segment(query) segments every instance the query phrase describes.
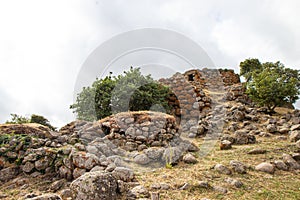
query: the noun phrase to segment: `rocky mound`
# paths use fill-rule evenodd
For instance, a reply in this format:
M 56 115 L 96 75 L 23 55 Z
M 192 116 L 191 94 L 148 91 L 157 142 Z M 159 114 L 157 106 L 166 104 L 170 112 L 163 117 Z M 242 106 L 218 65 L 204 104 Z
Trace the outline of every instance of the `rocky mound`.
M 215 193 L 223 195 L 230 190 L 240 190 L 237 194 L 247 193 L 255 184 L 249 183 L 250 179 L 256 179 L 263 177 L 260 173 L 271 175 L 276 175 L 286 171 L 298 175 L 300 168 L 300 111 L 296 110 L 274 115 L 266 114 L 264 108 L 258 108 L 251 104 L 237 75 L 231 70 L 206 70 L 191 70 L 183 74 L 176 73 L 172 78 L 160 80 L 170 86 L 175 96 L 168 101 L 173 107 L 173 116 L 162 113 L 145 111 L 118 113 L 96 122 L 76 121 L 70 123 L 63 127 L 57 132 L 50 131 L 47 127 L 35 124 L 8 124 L 0 125 L 0 198 L 9 199 L 22 196 L 26 199 L 34 199 L 38 200 L 49 199 L 148 199 L 150 195 L 150 189 L 152 199 L 159 199 L 159 192 L 165 195 L 165 199 L 191 198 L 192 193 L 210 194 Z M 142 172 L 157 169 L 157 173 L 136 176 L 136 172 Z M 265 147 L 270 147 L 280 140 L 280 148 L 275 147 L 271 150 Z M 31 185 L 37 186 L 38 191 L 31 192 Z M 19 194 L 7 193 L 15 188 Z M 182 181 L 178 184 L 177 177 Z M 39 180 L 45 184 L 40 185 Z M 217 195 L 214 199 L 222 197 Z M 246 150 L 241 147 L 246 145 Z M 242 154 L 245 158 L 242 162 Z M 258 156 L 257 162 L 254 156 Z M 200 182 L 194 182 L 200 178 Z
M 45 127 L 34 124 L 24 124 L 20 125 L 10 124 L 0 126 L 0 181 L 4 184 L 19 175 L 42 176 L 51 175 L 58 179 L 62 178 L 68 181 L 77 180 L 69 186 L 76 199 L 82 199 L 82 195 L 86 195 L 86 199 L 102 198 L 100 199 L 114 199 L 121 196 L 121 193 L 128 194 L 130 188 L 127 184 L 135 181 L 134 174 L 131 168 L 140 166 L 155 167 L 161 167 L 166 165 L 166 163 L 175 164 L 181 160 L 186 152 L 191 151 L 198 151 L 197 147 L 191 143 L 182 139 L 178 131 L 179 130 L 174 117 L 166 114 L 154 112 L 142 111 L 144 112 L 136 112 L 120 113 L 95 122 L 76 121 L 69 124 L 64 127 L 58 132 L 52 132 Z M 91 177 L 101 177 L 101 179 L 95 178 L 95 181 L 103 184 L 103 188 L 94 188 L 93 190 L 91 185 L 93 181 Z M 108 187 L 115 185 L 114 189 L 109 188 L 105 189 L 106 193 L 102 190 L 105 185 Z M 87 195 L 89 190 L 95 196 Z M 82 188 L 85 184 L 86 188 Z

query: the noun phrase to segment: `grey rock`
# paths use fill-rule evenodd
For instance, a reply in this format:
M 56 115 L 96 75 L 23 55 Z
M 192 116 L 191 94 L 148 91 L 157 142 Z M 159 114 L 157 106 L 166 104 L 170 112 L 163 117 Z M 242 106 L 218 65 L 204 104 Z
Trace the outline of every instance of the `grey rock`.
M 60 195 L 63 200 L 67 199 L 71 199 L 72 197 L 72 191 L 69 189 L 64 189 L 60 191 Z
M 286 127 L 282 127 L 284 128 L 281 128 L 278 130 L 280 134 L 287 134 L 290 130 L 290 129 Z
M 130 124 L 134 122 L 134 118 L 126 118 L 125 121 L 126 124 Z
M 296 141 L 300 140 L 300 131 L 298 130 L 293 131 L 291 132 L 289 137 L 291 142 L 298 142 Z
M 134 162 L 141 165 L 145 165 L 149 163 L 150 161 L 151 160 L 147 157 L 148 156 L 144 154 L 140 154 L 134 157 Z
M 20 171 L 19 167 L 7 167 L 9 168 L 5 168 L 0 171 L 0 181 L 1 181 L 5 182 L 10 180 L 16 177 L 20 172 Z
M 219 186 L 213 186 L 213 190 L 219 193 L 226 194 L 228 191 L 226 188 Z
M 293 153 L 292 156 L 292 158 L 298 162 L 300 161 L 300 153 Z
M 151 189 L 155 190 L 159 190 L 161 187 L 161 185 L 159 184 L 152 184 L 151 187 Z
M 24 164 L 21 168 L 24 172 L 29 173 L 34 169 L 34 164 L 30 162 L 26 162 L 25 165 Z
M 160 185 L 160 189 L 163 190 L 168 190 L 172 187 L 171 186 L 165 183 L 161 183 Z
M 8 151 L 6 154 L 7 157 L 13 159 L 17 158 L 18 157 L 17 153 L 16 153 L 12 151 Z
M 59 176 L 62 178 L 64 178 L 68 180 L 72 180 L 73 178 L 72 172 L 70 168 L 69 170 L 69 168 L 65 166 L 61 166 L 59 169 Z
M 265 154 L 267 151 L 263 149 L 257 148 L 258 149 L 253 149 L 248 152 L 248 154 Z
M 289 170 L 296 170 L 300 169 L 300 164 L 295 160 L 294 160 L 292 156 L 288 154 L 283 154 L 282 159 L 283 157 L 283 161 L 289 168 Z
M 116 167 L 117 167 L 115 163 L 110 163 L 105 170 L 105 171 L 110 172 L 114 171 Z
M 162 148 L 158 148 L 153 147 L 146 149 L 143 151 L 149 158 L 153 160 L 157 160 L 161 159 L 161 155 L 162 156 L 164 150 Z
M 243 111 L 236 110 L 233 115 L 234 119 L 238 121 L 243 121 L 245 118 L 245 113 L 241 112 Z
M 244 185 L 243 184 L 241 181 L 231 178 L 226 178 L 225 181 L 226 182 L 230 184 L 231 185 L 235 186 L 236 188 L 240 188 Z
M 163 160 L 170 164 L 176 164 L 180 161 L 182 157 L 182 153 L 183 153 L 181 149 L 177 147 L 170 147 L 166 149 L 165 150 L 162 157 Z
M 42 175 L 42 173 L 37 171 L 36 171 L 31 174 L 29 175 L 34 178 L 35 178 Z
M 198 131 L 198 126 L 194 126 L 190 127 L 190 132 L 196 135 Z
M 255 167 L 255 170 L 260 171 L 267 173 L 272 174 L 275 172 L 275 168 L 274 165 L 270 164 L 272 163 L 262 162 L 264 163 L 261 163 Z
M 295 147 L 299 150 L 300 150 L 300 140 L 299 140 L 295 143 Z
M 209 189 L 211 187 L 208 182 L 204 181 L 199 181 L 198 185 L 200 188 Z
M 183 158 L 183 160 L 185 163 L 192 164 L 196 164 L 198 161 L 197 160 L 191 153 L 187 153 Z
M 80 143 L 77 143 L 73 146 L 76 148 L 80 151 L 85 151 L 86 150 L 84 145 Z
M 128 191 L 128 185 L 124 182 L 125 181 L 117 180 L 118 188 L 118 192 L 123 193 L 126 191 Z
M 48 157 L 45 157 L 40 159 L 34 162 L 36 163 L 34 164 L 36 169 L 38 170 L 42 170 L 46 169 L 49 165 L 51 161 Z
M 117 180 L 121 180 L 125 182 L 129 182 L 133 180 L 134 178 L 134 173 L 131 169 L 123 167 L 116 167 L 112 173 L 112 174 Z
M 125 146 L 123 148 L 128 151 L 133 151 L 137 150 L 138 145 L 137 144 L 137 143 L 129 141 L 127 142 L 126 142 Z
M 235 143 L 235 137 L 229 136 L 230 135 L 226 136 L 222 136 L 221 140 L 220 138 L 221 141 L 226 140 L 230 141 L 232 145 L 233 144 Z
M 137 198 L 146 197 L 146 198 L 150 196 L 150 195 L 147 189 L 144 187 L 140 185 L 138 186 L 137 186 L 130 190 L 131 193 Z
M 222 174 L 230 175 L 232 173 L 231 170 L 227 167 L 221 164 L 216 164 L 214 167 L 215 170 Z
M 137 149 L 138 151 L 142 151 L 148 148 L 145 144 L 142 144 L 138 146 Z
M 125 131 L 125 135 L 127 135 L 133 138 L 135 137 L 135 131 L 136 131 L 134 127 L 130 127 Z
M 239 161 L 233 160 L 231 161 L 230 162 L 231 167 L 232 165 L 233 171 L 234 171 L 240 174 L 245 174 L 247 173 L 247 169 L 248 167 L 243 163 Z
M 275 167 L 280 170 L 288 171 L 288 166 L 281 160 L 275 160 L 274 163 Z
M 232 142 L 228 140 L 222 140 L 220 143 L 220 150 L 227 150 L 232 149 Z
M 74 200 L 93 200 L 97 199 L 106 200 L 113 200 L 117 199 L 117 181 L 110 173 L 100 172 L 88 172 L 83 175 L 75 180 L 71 183 L 70 188 L 72 192 L 72 196 Z
M 75 168 L 73 172 L 73 178 L 76 179 L 86 173 L 86 169 L 76 168 Z
M 298 125 L 294 125 L 291 127 L 291 131 L 298 130 L 300 130 L 300 124 L 296 124 Z
M 90 171 L 90 172 L 99 171 L 103 171 L 106 169 L 102 166 L 97 166 L 93 167 Z M 112 169 L 112 171 L 113 171 L 113 170 Z
M 269 124 L 269 126 L 268 124 L 266 128 L 269 133 L 273 133 L 277 132 L 277 128 L 275 124 Z
M 168 163 L 171 164 L 176 164 L 181 160 L 183 152 L 179 147 L 168 147 L 170 148 L 166 148 L 162 156 L 162 159 Z
M 66 183 L 65 179 L 62 179 L 58 180 L 54 182 L 50 185 L 50 190 L 54 192 L 55 192 L 61 188 L 62 188 L 65 183 Z
M 189 133 L 188 136 L 188 138 L 196 138 L 197 134 L 195 133 Z
M 235 139 L 234 145 L 235 144 L 241 145 L 246 144 L 254 144 L 256 141 L 256 139 L 254 135 L 249 134 L 247 130 L 241 129 L 243 130 L 240 130 L 236 131 L 234 135 Z
M 100 162 L 99 158 L 96 155 L 88 153 L 82 152 L 77 152 L 73 154 L 72 153 L 73 163 L 73 164 L 79 168 L 83 168 L 89 170 L 93 168 L 95 166 L 101 163 Z
M 23 162 L 24 163 L 29 162 L 27 161 L 31 161 L 32 162 L 37 160 L 37 154 L 35 154 L 31 153 L 33 154 L 28 154 L 28 155 L 24 157 Z

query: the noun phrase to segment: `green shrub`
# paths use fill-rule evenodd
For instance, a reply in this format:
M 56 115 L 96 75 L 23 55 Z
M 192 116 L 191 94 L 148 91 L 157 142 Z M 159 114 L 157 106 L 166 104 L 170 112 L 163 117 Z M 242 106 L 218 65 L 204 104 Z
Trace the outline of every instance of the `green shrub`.
M 282 63 L 278 62 L 274 63 L 272 62 L 268 62 L 261 64 L 258 59 L 248 59 L 240 64 L 242 75 L 243 73 L 248 82 L 247 82 L 246 86 L 247 88 L 246 92 L 252 100 L 256 103 L 261 106 L 266 106 L 270 112 L 274 112 L 274 109 L 278 106 L 282 106 L 286 104 L 294 104 L 299 97 L 300 93 L 300 71 L 288 68 L 285 67 Z
M 158 111 L 163 109 L 168 112 L 170 109 L 168 103 L 168 99 L 170 92 L 169 88 L 153 80 L 150 75 L 146 76 L 142 75 L 139 68 L 131 68 L 131 69 L 123 74 L 116 77 L 109 75 L 102 79 L 98 79 L 89 87 L 84 87 L 82 91 L 77 96 L 76 103 L 70 106 L 74 113 L 76 113 L 78 119 L 90 121 L 101 119 L 115 113 L 129 111 L 150 110 Z

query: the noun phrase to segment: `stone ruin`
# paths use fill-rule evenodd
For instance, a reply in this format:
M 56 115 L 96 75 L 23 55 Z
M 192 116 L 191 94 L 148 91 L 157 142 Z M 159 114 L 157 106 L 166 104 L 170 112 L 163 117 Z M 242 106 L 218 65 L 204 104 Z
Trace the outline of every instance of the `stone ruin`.
M 235 100 L 245 102 L 248 100 L 246 95 L 244 93 L 244 88 L 240 81 L 239 75 L 235 74 L 233 70 L 211 69 L 205 68 L 201 70 L 197 69 L 189 70 L 182 74 L 178 72 L 169 78 L 163 78 L 159 80 L 159 82 L 170 87 L 173 93 L 168 100 L 171 107 L 171 114 L 175 116 L 178 124 L 180 124 L 181 131 L 191 133 L 189 137 L 194 137 L 205 134 L 209 128 L 205 118 L 215 110 L 222 112 L 222 109 L 219 105 L 226 100 Z M 201 123 L 198 119 L 202 119 Z
M 159 82 L 170 87 L 173 93 L 168 102 L 172 107 L 171 115 L 156 112 L 144 111 L 119 113 L 95 122 L 77 121 L 72 122 L 61 128 L 59 132 L 54 132 L 43 126 L 35 124 L 21 125 L 0 125 L 0 182 L 6 182 L 21 173 L 29 174 L 33 176 L 52 173 L 68 180 L 76 179 L 87 172 L 91 174 L 95 172 L 107 173 L 107 177 L 114 177 L 120 190 L 125 191 L 126 183 L 135 181 L 132 168 L 145 169 L 165 166 L 169 164 L 173 165 L 181 161 L 184 155 L 189 152 L 195 152 L 200 150 L 192 142 L 186 139 L 205 135 L 213 131 L 220 131 L 224 127 L 217 123 L 224 117 L 222 101 L 226 99 L 241 101 L 245 98 L 243 89 L 238 76 L 231 70 L 218 70 L 205 69 L 201 70 L 190 70 L 182 74 L 178 73 L 167 79 L 160 79 Z M 72 191 L 77 194 L 78 187 Z

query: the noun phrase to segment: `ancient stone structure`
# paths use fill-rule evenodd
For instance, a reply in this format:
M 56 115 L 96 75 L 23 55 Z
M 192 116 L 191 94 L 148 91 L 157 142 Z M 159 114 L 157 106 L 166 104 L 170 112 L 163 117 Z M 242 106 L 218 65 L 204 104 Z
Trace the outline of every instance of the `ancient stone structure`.
M 170 87 L 170 88 L 174 94 L 169 98 L 169 103 L 173 108 L 172 114 L 179 118 L 183 119 L 189 119 L 197 117 L 203 112 L 210 110 L 212 107 L 212 100 L 209 94 L 208 90 L 217 90 L 223 92 L 224 90 L 224 86 L 230 86 L 240 83 L 239 75 L 235 74 L 233 70 L 226 70 L 208 69 L 204 68 L 206 69 L 200 70 L 195 69 L 187 71 L 183 74 L 177 73 L 172 76 L 173 77 L 160 79 L 159 82 Z
M 205 123 L 200 124 L 198 123 L 199 119 L 204 118 L 218 105 L 229 98 L 224 99 L 232 93 L 231 88 L 235 85 L 241 85 L 239 75 L 235 74 L 233 70 L 227 70 L 209 69 L 205 68 L 201 70 L 197 69 L 189 70 L 182 74 L 178 72 L 172 76 L 173 77 L 160 79 L 159 82 L 170 87 L 173 93 L 169 99 L 169 104 L 172 109 L 170 113 L 176 117 L 177 123 L 181 125 L 180 129 L 184 132 L 188 131 L 194 133 L 190 136 L 202 135 L 205 131 Z M 239 96 L 235 96 L 230 99 L 235 100 Z M 241 95 L 244 95 L 244 90 L 238 91 L 242 93 Z

